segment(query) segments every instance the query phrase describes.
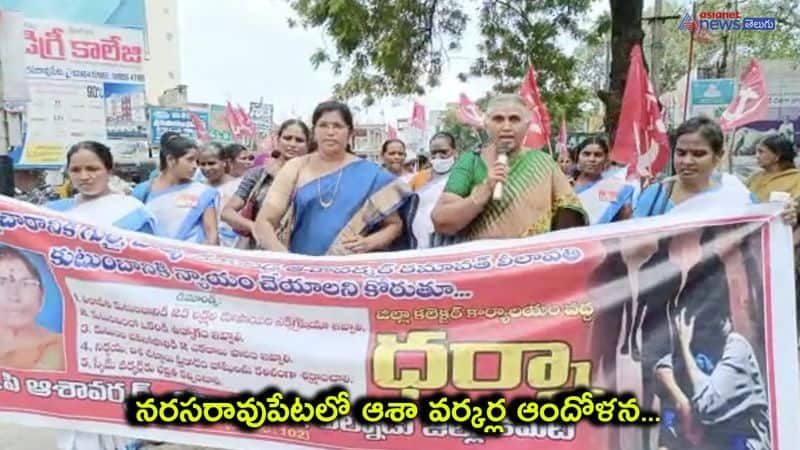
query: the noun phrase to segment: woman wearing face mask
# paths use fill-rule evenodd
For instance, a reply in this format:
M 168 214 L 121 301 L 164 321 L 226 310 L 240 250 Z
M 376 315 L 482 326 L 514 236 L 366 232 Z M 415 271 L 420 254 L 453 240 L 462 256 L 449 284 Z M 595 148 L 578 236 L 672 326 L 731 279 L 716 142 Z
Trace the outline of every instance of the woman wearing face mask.
M 229 163 L 229 174 L 235 178 L 240 178 L 252 167 L 255 160 L 255 154 L 246 147 L 237 143 L 227 145 L 224 149 L 224 152 Z
M 214 245 L 218 244 L 217 210 L 219 201 L 219 194 L 216 189 L 191 180 L 197 167 L 198 148 L 194 141 L 181 137 L 175 137 L 168 140 L 160 153 L 160 175 L 155 179 L 139 185 L 134 189 L 133 196 L 143 202 L 156 219 L 158 224 L 158 235 L 177 240 Z
M 70 183 L 79 193 L 73 197 L 48 203 L 48 208 L 63 212 L 72 217 L 100 226 L 114 226 L 123 229 L 151 234 L 155 234 L 155 221 L 153 216 L 140 201 L 132 197 L 112 192 L 109 182 L 113 165 L 112 153 L 108 147 L 98 142 L 85 141 L 72 146 L 67 154 L 67 171 Z
M 752 204 L 758 199 L 734 176 L 725 173 L 719 177 L 714 175 L 714 171 L 723 155 L 723 133 L 715 121 L 705 117 L 695 117 L 680 125 L 676 132 L 677 139 L 674 151 L 674 164 L 677 175 L 661 182 L 650 185 L 639 198 L 634 209 L 634 217 L 650 217 L 674 212 L 703 211 L 710 207 Z M 793 227 L 797 222 L 797 209 L 794 202 L 788 202 L 781 216 Z
M 214 188 L 219 192 L 221 204 L 225 204 L 234 194 L 239 185 L 239 179 L 233 177 L 227 173 L 229 165 L 224 156 L 224 149 L 219 143 L 213 142 L 204 146 L 200 152 L 198 160 L 200 169 L 205 179 L 205 184 Z M 236 233 L 230 226 L 225 223 L 218 221 L 219 237 L 219 242 L 220 246 L 229 247 L 233 246 L 237 237 Z
M 632 184 L 625 182 L 625 170 L 609 170 L 609 147 L 607 141 L 601 137 L 589 137 L 579 144 L 576 151 L 578 156 L 577 173 L 574 182 L 573 187 L 589 217 L 591 225 L 608 223 L 629 218 L 632 213 L 632 202 L 637 187 Z
M 383 168 L 397 177 L 402 177 L 408 175 L 405 165 L 407 153 L 405 143 L 398 139 L 391 139 L 384 142 L 381 149 L 381 155 L 383 163 Z
M 269 189 L 263 206 L 256 220 L 256 238 L 262 248 L 314 256 L 327 255 L 343 255 L 414 248 L 415 244 L 410 228 L 416 205 L 416 197 L 404 183 L 372 162 L 358 157 L 350 151 L 348 143 L 353 135 L 354 125 L 351 111 L 344 103 L 330 101 L 319 104 L 313 114 L 314 137 L 319 146 L 314 152 L 287 162 L 277 175 Z
M 310 137 L 310 132 L 307 126 L 303 121 L 296 119 L 291 119 L 282 123 L 278 130 L 277 137 L 277 148 L 270 163 L 264 167 L 259 167 L 248 170 L 241 180 L 235 193 L 224 205 L 221 219 L 242 235 L 236 243 L 237 248 L 255 249 L 255 243 L 252 239 L 255 225 L 254 221 L 262 205 L 268 189 L 275 176 L 285 163 L 296 157 L 307 153 Z
M 84 141 L 73 146 L 67 153 L 67 171 L 71 185 L 78 189 L 78 194 L 73 197 L 49 203 L 47 207 L 62 212 L 71 217 L 99 226 L 112 226 L 128 230 L 151 234 L 156 234 L 155 219 L 140 201 L 133 197 L 111 192 L 109 181 L 113 164 L 112 153 L 108 147 L 98 142 Z M 58 439 L 59 450 L 117 450 L 138 448 L 142 441 L 116 436 L 82 432 L 68 431 L 60 435 Z
M 417 249 L 431 248 L 431 241 L 434 230 L 431 213 L 443 191 L 450 172 L 458 155 L 455 138 L 452 134 L 445 132 L 439 132 L 433 136 L 430 142 L 431 168 L 419 172 L 410 180 L 409 184 L 419 197 L 419 205 L 412 227 L 417 243 Z

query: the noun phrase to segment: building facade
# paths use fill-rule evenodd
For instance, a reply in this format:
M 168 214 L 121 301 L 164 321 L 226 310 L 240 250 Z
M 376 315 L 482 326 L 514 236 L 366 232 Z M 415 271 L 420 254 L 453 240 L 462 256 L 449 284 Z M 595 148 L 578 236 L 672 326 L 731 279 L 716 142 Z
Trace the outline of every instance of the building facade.
M 354 134 L 354 141 L 353 145 L 355 153 L 368 159 L 376 162 L 380 161 L 381 146 L 388 136 L 387 128 L 385 124 L 367 124 L 356 126 Z
M 144 65 L 148 104 L 159 105 L 159 98 L 166 90 L 174 88 L 181 84 L 181 75 L 178 12 L 177 0 L 145 0 L 147 50 Z

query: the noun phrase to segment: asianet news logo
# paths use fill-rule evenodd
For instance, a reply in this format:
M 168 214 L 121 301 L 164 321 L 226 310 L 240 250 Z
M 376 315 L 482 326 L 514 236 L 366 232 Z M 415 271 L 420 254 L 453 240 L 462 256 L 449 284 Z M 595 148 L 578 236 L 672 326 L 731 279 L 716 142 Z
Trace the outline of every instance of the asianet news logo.
M 683 31 L 689 31 L 710 30 L 714 31 L 735 30 L 744 30 L 767 31 L 775 30 L 776 26 L 776 19 L 773 17 L 743 17 L 739 11 L 722 11 L 712 12 L 704 11 L 698 13 L 697 19 L 693 19 L 689 12 L 685 14 L 679 23 L 678 30 Z

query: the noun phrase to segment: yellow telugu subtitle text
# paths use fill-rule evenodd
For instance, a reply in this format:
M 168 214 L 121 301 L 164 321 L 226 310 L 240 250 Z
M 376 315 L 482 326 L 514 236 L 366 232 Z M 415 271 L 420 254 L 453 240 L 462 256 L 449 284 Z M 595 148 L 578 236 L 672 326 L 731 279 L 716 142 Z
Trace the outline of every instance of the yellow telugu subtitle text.
M 561 393 L 550 399 L 519 398 L 509 401 L 498 395 L 472 399 L 464 395 L 448 396 L 440 394 L 416 400 L 404 399 L 364 398 L 351 405 L 349 394 L 346 390 L 325 391 L 312 399 L 305 399 L 295 394 L 271 390 L 256 396 L 246 394 L 228 398 L 196 396 L 190 393 L 132 397 L 126 400 L 126 417 L 132 425 L 208 425 L 227 423 L 244 430 L 251 430 L 272 425 L 326 425 L 353 414 L 355 419 L 363 423 L 391 423 L 398 424 L 419 419 L 422 423 L 430 425 L 456 424 L 483 435 L 502 435 L 505 431 L 505 424 L 574 424 L 586 420 L 595 425 L 653 425 L 661 420 L 655 414 L 641 411 L 633 395 L 596 394 L 585 389 Z

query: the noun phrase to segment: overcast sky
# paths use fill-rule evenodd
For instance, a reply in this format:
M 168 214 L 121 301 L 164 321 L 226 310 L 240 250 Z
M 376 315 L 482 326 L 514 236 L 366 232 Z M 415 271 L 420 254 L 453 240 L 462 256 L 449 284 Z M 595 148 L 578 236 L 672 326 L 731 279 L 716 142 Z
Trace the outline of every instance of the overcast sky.
M 318 48 L 325 45 L 324 33 L 320 30 L 289 29 L 286 18 L 294 15 L 286 0 L 178 0 L 182 74 L 182 83 L 189 85 L 189 99 L 194 102 L 223 103 L 228 100 L 246 105 L 263 97 L 265 102 L 274 104 L 276 123 L 295 114 L 307 119 L 318 102 L 329 97 L 336 79 L 327 65 L 314 70 L 309 61 L 311 54 Z M 490 89 L 492 81 L 484 79 L 470 79 L 466 84 L 457 80 L 457 74 L 466 71 L 477 54 L 476 46 L 479 42 L 476 11 L 472 15 L 459 53 L 451 55 L 451 59 L 443 74 L 441 86 L 429 91 L 428 95 L 420 99 L 430 110 L 443 108 L 447 102 L 457 101 L 459 93 L 463 92 L 473 99 L 481 96 Z M 356 113 L 359 123 L 393 122 L 410 115 L 413 98 L 386 99 L 366 110 Z M 607 1 L 596 1 L 593 9 L 598 14 L 607 8 Z M 470 8 L 476 8 L 481 3 L 476 0 L 462 0 Z M 565 42 L 566 46 L 574 47 L 574 43 Z

